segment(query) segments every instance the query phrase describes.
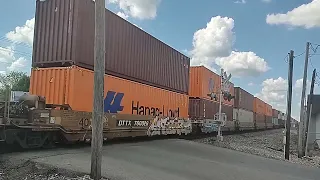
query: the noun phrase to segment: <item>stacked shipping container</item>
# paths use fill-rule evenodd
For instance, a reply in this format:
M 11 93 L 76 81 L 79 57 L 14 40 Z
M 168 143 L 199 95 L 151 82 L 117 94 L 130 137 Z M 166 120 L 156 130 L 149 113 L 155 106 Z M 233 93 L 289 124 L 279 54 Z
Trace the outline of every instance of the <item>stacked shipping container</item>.
M 235 95 L 234 103 L 233 118 L 234 119 L 238 121 L 239 127 L 241 129 L 253 129 L 254 127 L 254 118 L 253 113 L 254 105 L 253 107 L 254 96 L 243 89 L 239 87 L 235 87 L 234 89 Z
M 109 75 L 105 75 L 105 107 L 105 112 L 127 114 L 152 115 L 162 115 L 170 117 L 188 117 L 188 95 L 177 93 L 128 80 Z M 46 102 L 50 104 L 68 104 L 73 109 L 83 111 L 91 112 L 93 103 L 93 79 L 94 75 L 92 71 L 75 66 L 64 68 L 47 68 L 32 70 L 31 77 L 31 83 L 30 92 L 46 97 Z
M 106 40 L 105 44 L 106 48 L 106 55 L 105 59 L 106 67 L 106 73 L 118 77 L 181 93 L 187 94 L 189 86 L 189 71 L 190 59 L 127 21 L 117 15 L 106 9 L 105 13 L 106 21 Z M 75 65 L 93 70 L 94 62 L 94 29 L 95 25 L 94 14 L 94 2 L 91 0 L 49 0 L 42 2 L 38 0 L 36 4 L 35 29 L 33 55 L 33 61 L 32 63 L 34 67 L 57 67 Z
M 273 128 L 272 117 L 272 112 L 273 114 L 272 107 L 272 106 L 266 103 L 264 104 L 266 104 L 265 107 L 265 111 L 266 127 L 269 128 Z
M 254 103 L 254 116 L 255 126 L 259 129 L 265 128 L 266 124 L 265 114 L 266 110 L 265 111 L 266 107 L 266 103 L 264 102 L 260 99 L 256 97 L 254 99 L 253 105 Z
M 188 104 L 189 72 L 190 59 L 132 24 L 106 9 L 106 22 L 106 62 L 105 112 L 116 112 L 130 114 L 154 112 L 160 114 L 184 117 L 188 117 Z M 33 55 L 32 66 L 40 68 L 40 70 L 32 70 L 30 94 L 45 95 L 49 103 L 68 105 L 74 110 L 91 111 L 93 102 L 93 78 L 94 58 L 94 2 L 90 0 L 53 0 L 41 1 L 37 0 L 36 7 Z
M 190 72 L 189 99 L 190 97 L 189 106 L 189 117 L 193 119 L 198 119 L 213 118 L 216 113 L 218 113 L 219 107 L 219 93 L 221 85 L 221 80 L 219 75 L 215 73 L 203 66 L 195 66 L 190 68 Z M 228 122 L 233 120 L 233 110 L 234 100 L 229 101 L 222 99 L 222 113 L 226 113 Z M 214 92 L 217 96 L 217 100 L 213 100 L 207 95 Z M 231 82 L 230 93 L 234 96 L 234 86 Z
M 219 75 L 202 66 L 190 67 L 190 59 L 132 24 L 106 9 L 106 54 L 105 62 L 106 64 L 105 111 L 129 114 L 153 114 L 158 115 L 188 117 L 196 119 L 213 118 L 219 109 L 219 93 L 221 86 L 221 80 Z M 31 74 L 30 93 L 46 96 L 48 103 L 64 105 L 69 105 L 72 109 L 82 111 L 92 111 L 93 91 L 94 45 L 94 2 L 90 0 L 51 0 L 43 1 L 37 0 L 36 7 L 33 55 L 32 66 L 41 69 L 33 69 Z M 284 124 L 285 117 L 278 112 L 278 122 L 271 106 L 239 87 L 235 87 L 231 82 L 230 93 L 236 97 L 230 101 L 222 99 L 222 112 L 226 113 L 228 121 L 238 120 L 240 127 L 250 128 L 254 125 L 259 128 L 268 127 L 272 124 Z M 214 92 L 217 96 L 217 100 L 213 100 L 207 95 Z
M 279 127 L 279 121 L 280 115 L 279 117 L 280 113 L 278 110 L 274 109 L 272 109 L 272 121 L 273 125 L 277 127 L 278 125 Z

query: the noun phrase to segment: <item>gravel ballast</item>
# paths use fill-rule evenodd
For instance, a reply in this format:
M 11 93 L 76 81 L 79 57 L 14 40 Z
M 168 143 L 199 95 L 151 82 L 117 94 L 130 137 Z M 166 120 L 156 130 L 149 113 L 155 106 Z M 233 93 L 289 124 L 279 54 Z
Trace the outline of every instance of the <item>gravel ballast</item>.
M 284 129 L 274 129 L 276 130 L 271 130 L 255 132 L 240 134 L 229 135 L 223 136 L 223 141 L 219 142 L 216 137 L 211 137 L 200 139 L 193 140 L 194 141 L 212 145 L 225 148 L 231 149 L 243 152 L 279 160 L 285 160 L 284 156 L 283 133 Z M 297 163 L 300 164 L 320 168 L 320 156 L 297 158 L 297 143 L 298 137 L 296 133 L 291 133 L 290 140 L 290 158 L 289 162 Z

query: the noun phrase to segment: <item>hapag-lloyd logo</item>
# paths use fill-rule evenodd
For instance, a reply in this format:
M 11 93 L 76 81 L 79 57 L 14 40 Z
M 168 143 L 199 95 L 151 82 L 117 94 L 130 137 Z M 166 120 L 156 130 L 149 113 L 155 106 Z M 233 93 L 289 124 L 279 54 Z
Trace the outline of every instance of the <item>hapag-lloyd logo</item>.
M 166 108 L 163 104 L 162 107 L 152 107 L 146 106 L 142 104 L 138 101 L 132 101 L 131 112 L 131 114 L 144 115 L 162 116 L 171 117 L 180 117 L 180 109 L 178 106 L 176 109 L 172 109 Z M 112 91 L 108 91 L 106 96 L 104 100 L 104 112 L 109 113 L 118 113 L 122 111 L 124 107 L 120 105 L 124 97 L 124 93 L 116 92 Z
M 121 103 L 124 96 L 124 93 L 117 93 L 113 91 L 108 91 L 106 96 L 104 100 L 104 112 L 111 113 L 118 113 L 118 111 L 122 111 L 123 110 L 123 106 L 121 106 Z

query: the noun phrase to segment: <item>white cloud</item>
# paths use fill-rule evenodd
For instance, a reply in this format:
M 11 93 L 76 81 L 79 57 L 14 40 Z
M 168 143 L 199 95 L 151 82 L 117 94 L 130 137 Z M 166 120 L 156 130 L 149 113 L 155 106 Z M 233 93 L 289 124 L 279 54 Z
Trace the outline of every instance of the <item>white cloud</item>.
M 109 3 L 113 3 L 118 5 L 121 10 L 123 10 L 125 14 L 134 18 L 143 19 L 153 19 L 156 17 L 157 13 L 157 9 L 161 1 L 162 0 L 109 0 Z
M 234 32 L 232 31 L 234 27 L 234 21 L 232 18 L 217 16 L 211 18 L 210 22 L 208 22 L 206 27 L 198 30 L 194 33 L 193 42 L 193 48 L 190 53 L 192 57 L 191 62 L 192 65 L 204 65 L 207 67 L 212 67 L 215 59 L 218 57 L 223 57 L 228 56 L 231 52 L 232 47 L 234 42 Z
M 228 72 L 232 74 L 236 77 L 255 76 L 257 76 L 269 70 L 270 69 L 268 66 L 266 61 L 258 56 L 253 52 L 238 52 L 232 51 L 232 53 L 227 57 L 217 58 L 216 61 L 217 64 Z
M 206 27 L 198 30 L 194 33 L 193 42 L 193 48 L 190 52 L 192 66 L 199 65 L 203 65 L 208 68 L 216 72 L 214 66 L 218 65 L 223 68 L 227 71 L 237 76 L 255 76 L 267 71 L 269 68 L 266 62 L 263 58 L 258 57 L 255 53 L 251 52 L 240 52 L 232 51 L 233 46 L 235 41 L 235 35 L 233 31 L 234 26 L 234 22 L 233 18 L 217 16 L 211 18 L 211 20 L 207 23 Z
M 233 3 L 240 4 L 246 4 L 246 0 L 238 0 Z
M 261 1 L 265 3 L 269 3 L 273 0 L 263 0 Z
M 10 66 L 6 68 L 10 71 L 26 71 L 26 67 L 28 67 L 28 63 L 29 61 L 23 57 L 21 57 L 19 58 L 13 62 L 12 62 Z
M 303 83 L 303 78 L 296 80 L 294 87 L 297 89 L 302 89 Z M 308 79 L 307 84 L 311 84 L 311 83 Z
M 308 29 L 315 27 L 320 27 L 320 0 L 313 0 L 312 2 L 305 4 L 291 10 L 284 14 L 279 13 L 277 14 L 268 14 L 266 20 L 267 24 L 279 25 L 281 24 L 290 26 L 301 27 Z
M 126 14 L 122 12 L 118 12 L 117 15 L 126 20 L 128 20 L 129 16 Z M 139 28 L 142 29 L 141 27 L 135 24 L 130 22 L 130 23 Z
M 261 91 L 254 96 L 256 96 L 260 98 L 267 103 L 273 106 L 273 108 L 279 110 L 283 112 L 286 112 L 287 106 L 287 95 L 288 83 L 287 79 L 285 79 L 281 77 L 280 77 L 276 79 L 271 78 L 264 81 L 263 82 Z M 300 107 L 301 93 L 303 81 L 302 78 L 297 80 L 296 80 L 293 85 L 292 106 L 291 105 L 292 111 L 292 115 L 295 119 L 299 120 L 300 114 Z M 307 84 L 307 95 L 308 93 L 309 95 L 311 82 L 308 79 Z M 318 89 L 317 85 L 314 90 Z
M 6 37 L 10 40 L 14 42 L 20 42 L 25 43 L 31 46 L 32 46 L 34 33 L 34 25 L 35 19 L 33 18 L 31 19 L 26 21 L 25 25 L 21 27 L 19 26 L 16 27 L 14 31 L 11 31 L 6 34 Z
M 262 91 L 255 95 L 260 98 L 267 103 L 273 106 L 273 108 L 277 109 L 283 112 L 285 112 L 286 108 L 287 90 L 287 80 L 281 77 L 274 79 L 272 78 L 264 80 L 262 84 Z
M 254 84 L 255 83 L 252 82 L 248 83 L 248 86 L 253 86 Z
M 16 57 L 14 51 L 15 53 L 14 47 L 12 46 L 10 47 L 5 47 L 7 48 L 0 47 L 0 70 L 1 72 L 16 71 L 25 71 L 28 64 L 28 61 L 23 57 Z
M 14 61 L 15 57 L 14 59 L 14 50 L 12 49 L 15 49 L 11 46 L 12 47 L 0 47 L 0 63 L 4 64 L 8 64 Z
M 25 25 L 21 26 L 17 26 L 14 30 L 7 33 L 6 36 L 7 39 L 13 42 L 9 47 L 0 47 L 0 70 L 2 73 L 6 73 L 10 71 L 21 71 L 26 72 L 28 71 L 27 67 L 31 65 L 31 61 L 28 59 L 31 57 L 28 57 L 18 56 L 19 54 L 21 55 L 25 55 L 27 56 L 29 53 L 17 50 L 16 47 L 16 43 L 24 43 L 32 47 L 34 28 L 34 18 L 31 19 L 26 21 Z
M 127 20 L 129 16 L 126 14 L 122 12 L 119 12 L 116 14 L 122 18 Z

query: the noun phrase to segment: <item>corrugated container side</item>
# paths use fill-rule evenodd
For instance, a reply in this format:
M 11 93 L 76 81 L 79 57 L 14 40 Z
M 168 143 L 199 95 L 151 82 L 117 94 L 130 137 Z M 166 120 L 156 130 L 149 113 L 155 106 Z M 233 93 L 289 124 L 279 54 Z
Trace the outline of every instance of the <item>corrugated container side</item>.
M 258 122 L 261 123 L 265 123 L 265 119 L 266 121 L 265 116 L 265 115 L 257 113 L 254 113 L 254 121 L 258 123 Z
M 105 105 L 105 112 L 125 114 L 134 114 L 147 115 L 151 113 L 151 115 L 157 114 L 165 116 L 171 116 L 188 117 L 188 95 L 178 93 L 127 80 L 105 74 L 105 97 L 104 101 Z M 73 110 L 92 112 L 93 102 L 93 87 L 94 75 L 93 71 L 73 66 L 74 67 L 62 68 L 45 68 L 33 69 L 31 73 L 30 94 L 45 96 L 48 104 L 70 105 Z
M 212 92 L 213 92 L 217 94 L 219 92 L 221 85 L 221 80 L 219 75 L 215 73 L 203 66 L 192 66 L 194 67 L 190 67 L 190 75 L 189 92 L 189 96 L 191 97 L 205 99 L 210 100 L 210 97 L 207 95 Z M 234 99 L 229 102 L 229 101 L 223 99 L 223 104 L 234 106 Z M 232 82 L 230 88 L 230 92 L 233 96 L 234 94 L 234 85 Z M 218 99 L 217 102 L 219 101 Z
M 134 25 L 106 9 L 106 64 L 106 73 L 115 76 L 170 90 L 187 94 L 189 87 L 189 74 L 190 58 L 177 51 Z M 75 65 L 93 70 L 94 64 L 94 2 L 91 0 L 53 0 L 41 1 L 37 0 L 36 5 L 35 24 L 32 67 L 57 67 Z
M 272 123 L 272 116 L 265 116 L 266 120 L 266 123 Z
M 274 117 L 272 119 L 272 123 L 275 125 L 279 125 L 279 119 Z
M 234 119 L 239 121 L 240 122 L 248 122 L 253 123 L 254 121 L 253 113 L 252 111 L 248 111 L 244 109 L 242 109 L 234 108 L 233 111 L 233 115 Z
M 279 112 L 278 110 L 274 109 L 272 109 L 272 117 L 277 118 L 278 118 L 280 113 Z
M 265 115 L 265 102 L 256 97 L 254 97 L 254 103 L 253 101 L 254 105 L 254 109 L 253 112 L 260 114 Z
M 227 121 L 233 121 L 233 106 L 228 105 L 224 105 L 223 103 L 222 108 L 222 113 L 225 113 L 227 116 Z
M 213 119 L 215 114 L 217 114 L 219 110 L 219 103 L 210 100 L 204 99 L 194 98 L 190 98 L 189 101 L 189 117 L 192 119 Z M 225 113 L 227 116 L 227 121 L 232 121 L 233 119 L 233 107 L 231 106 L 226 105 L 222 105 L 222 113 Z
M 194 98 L 190 98 L 189 101 L 189 117 L 192 119 L 203 119 L 207 118 L 209 119 L 213 119 L 215 114 L 218 113 L 219 109 L 219 104 L 213 101 L 208 100 L 204 99 Z
M 272 106 L 267 103 L 265 103 L 265 115 L 268 116 L 272 116 L 272 112 L 273 114 L 272 110 Z
M 254 96 L 248 92 L 243 89 L 239 87 L 235 87 L 234 90 L 235 97 L 234 102 L 234 107 L 237 108 L 244 109 L 249 111 L 253 111 L 254 101 Z

